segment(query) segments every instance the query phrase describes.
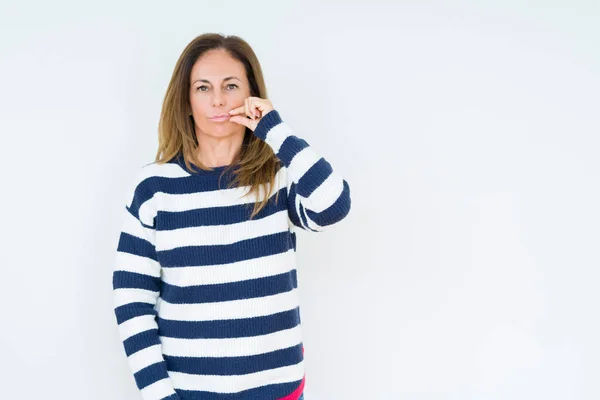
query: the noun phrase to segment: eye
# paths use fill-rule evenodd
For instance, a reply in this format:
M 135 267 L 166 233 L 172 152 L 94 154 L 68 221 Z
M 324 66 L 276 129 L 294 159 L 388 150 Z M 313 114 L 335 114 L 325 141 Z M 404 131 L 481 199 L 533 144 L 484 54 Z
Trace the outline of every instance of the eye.
M 199 91 L 203 91 L 199 89 L 203 88 L 207 88 L 207 86 L 203 85 L 201 86 L 200 86 L 195 90 Z
M 227 86 L 234 86 L 236 88 L 239 86 L 235 84 L 230 84 Z

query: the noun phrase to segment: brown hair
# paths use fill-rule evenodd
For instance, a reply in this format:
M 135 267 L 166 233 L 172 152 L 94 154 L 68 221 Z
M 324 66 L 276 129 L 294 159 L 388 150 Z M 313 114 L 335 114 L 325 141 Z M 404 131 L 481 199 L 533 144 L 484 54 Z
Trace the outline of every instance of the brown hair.
M 267 98 L 267 92 L 260 64 L 253 50 L 247 42 L 235 35 L 226 36 L 216 33 L 205 33 L 195 38 L 185 47 L 176 64 L 164 98 L 158 129 L 159 137 L 158 149 L 155 161 L 160 164 L 166 163 L 181 153 L 187 169 L 192 172 L 191 163 L 202 170 L 213 170 L 199 162 L 194 155 L 198 144 L 194 128 L 195 124 L 192 116 L 188 115 L 189 104 L 190 77 L 192 68 L 196 61 L 208 50 L 226 50 L 230 56 L 243 63 L 250 86 L 250 96 L 263 98 Z M 258 197 L 250 218 L 254 217 L 267 203 L 272 193 L 276 174 L 280 166 L 278 159 L 269 145 L 254 135 L 250 129 L 246 128 L 241 150 L 226 170 L 232 169 L 232 177 L 229 186 L 250 186 L 247 194 L 254 193 Z M 261 186 L 268 182 L 268 193 L 261 199 L 259 195 Z

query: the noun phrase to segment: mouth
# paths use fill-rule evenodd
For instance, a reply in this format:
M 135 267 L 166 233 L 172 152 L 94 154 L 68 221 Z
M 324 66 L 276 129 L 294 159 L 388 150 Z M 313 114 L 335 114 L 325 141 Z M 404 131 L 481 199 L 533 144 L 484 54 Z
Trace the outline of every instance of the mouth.
M 230 115 L 228 114 L 219 114 L 208 118 L 211 120 L 216 122 L 220 122 L 228 120 L 230 117 Z

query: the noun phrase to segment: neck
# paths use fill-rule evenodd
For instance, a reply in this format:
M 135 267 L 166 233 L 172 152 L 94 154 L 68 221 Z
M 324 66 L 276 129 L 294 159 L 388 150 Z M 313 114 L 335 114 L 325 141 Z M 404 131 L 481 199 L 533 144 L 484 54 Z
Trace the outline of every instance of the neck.
M 241 149 L 245 131 L 224 137 L 216 137 L 203 134 L 197 134 L 198 146 L 196 150 L 196 157 L 199 162 L 205 166 L 210 167 L 217 167 L 231 164 Z

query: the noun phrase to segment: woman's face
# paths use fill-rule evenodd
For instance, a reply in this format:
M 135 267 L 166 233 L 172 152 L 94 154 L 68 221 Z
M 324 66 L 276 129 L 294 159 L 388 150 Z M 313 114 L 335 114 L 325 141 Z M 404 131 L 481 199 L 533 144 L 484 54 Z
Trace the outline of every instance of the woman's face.
M 198 134 L 204 134 L 217 137 L 222 137 L 245 132 L 245 126 L 231 122 L 227 119 L 223 120 L 213 119 L 215 115 L 226 114 L 233 109 L 244 105 L 244 101 L 250 94 L 249 83 L 242 63 L 232 57 L 223 50 L 212 50 L 207 52 L 197 60 L 192 69 L 190 79 L 190 91 L 189 95 L 191 110 Z

